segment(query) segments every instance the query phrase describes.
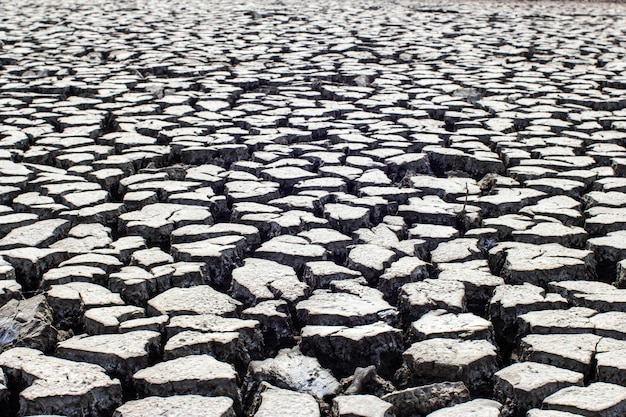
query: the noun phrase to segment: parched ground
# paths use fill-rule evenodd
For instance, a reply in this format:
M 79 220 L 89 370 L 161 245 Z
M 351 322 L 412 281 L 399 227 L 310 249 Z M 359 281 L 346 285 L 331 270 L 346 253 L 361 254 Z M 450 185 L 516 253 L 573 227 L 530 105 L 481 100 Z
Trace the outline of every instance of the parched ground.
M 626 415 L 626 287 L 626 4 L 593 2 L 373 1 L 31 1 L 13 0 L 0 3 L 0 416 L 112 416 L 471 417 L 622 417 Z

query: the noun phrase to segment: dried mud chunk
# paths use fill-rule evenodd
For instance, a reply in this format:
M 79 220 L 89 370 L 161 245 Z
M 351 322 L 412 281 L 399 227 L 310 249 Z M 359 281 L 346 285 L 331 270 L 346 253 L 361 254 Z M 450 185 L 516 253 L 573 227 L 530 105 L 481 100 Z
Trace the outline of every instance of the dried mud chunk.
M 80 266 L 67 266 L 50 269 L 42 275 L 42 280 L 40 284 L 40 289 L 45 289 L 49 288 L 53 285 L 59 285 L 74 282 L 88 282 L 103 285 L 106 278 L 106 271 L 100 268 L 82 265 Z
M 400 288 L 398 299 L 398 307 L 403 317 L 404 324 L 408 326 L 413 321 L 417 320 L 422 316 L 432 310 L 437 309 L 442 309 L 454 313 L 459 313 L 464 312 L 466 307 L 465 296 L 465 287 L 461 282 L 455 281 L 448 281 L 433 279 L 428 279 L 418 282 L 406 284 Z
M 233 364 L 238 369 L 245 370 L 250 360 L 250 356 L 245 338 L 236 332 L 209 332 L 183 331 L 169 338 L 164 348 L 164 360 L 170 360 L 186 356 L 206 354 L 225 362 Z
M 508 412 L 516 414 L 532 408 L 539 407 L 545 398 L 563 388 L 571 386 L 583 386 L 584 375 L 581 373 L 559 368 L 555 366 L 533 362 L 522 362 L 513 364 L 494 373 L 494 394 L 496 399 L 504 404 Z
M 296 306 L 299 321 L 304 325 L 335 326 L 356 326 L 375 323 L 380 320 L 387 321 L 393 321 L 397 315 L 396 310 L 383 299 L 382 293 L 374 290 L 360 294 L 356 293 L 326 290 L 315 290 L 309 298 L 300 302 Z
M 242 304 L 225 294 L 221 293 L 206 285 L 186 288 L 173 288 L 149 300 L 147 311 L 150 316 L 166 314 L 171 317 L 175 316 L 191 314 L 207 314 L 222 315 L 226 317 L 235 315 Z
M 591 318 L 598 313 L 594 310 L 582 307 L 573 307 L 566 310 L 550 310 L 532 311 L 518 316 L 519 334 L 526 334 L 530 333 L 537 334 L 546 334 L 557 333 L 561 334 L 568 333 L 593 333 L 595 326 Z
M 258 203 L 265 203 L 280 198 L 279 184 L 277 182 L 267 181 L 230 181 L 225 186 L 225 193 L 228 200 L 233 203 L 251 202 Z
M 376 245 L 367 244 L 363 245 L 355 245 L 348 254 L 348 259 L 347 264 L 348 268 L 358 271 L 371 283 L 376 282 L 380 275 L 396 260 L 397 256 L 395 252 Z
M 428 263 L 423 261 L 416 257 L 407 256 L 399 259 L 390 265 L 379 278 L 377 287 L 385 296 L 389 300 L 396 300 L 398 295 L 399 289 L 405 284 L 413 282 L 422 281 L 429 278 Z
M 27 387 L 19 393 L 19 415 L 56 414 L 71 417 L 80 417 L 86 414 L 96 416 L 107 415 L 122 403 L 122 389 L 119 381 L 108 377 L 103 368 L 97 365 L 45 356 L 40 351 L 27 348 L 14 348 L 0 354 L 0 366 L 8 376 L 9 387 Z
M 108 372 L 129 383 L 133 373 L 150 365 L 159 355 L 161 334 L 150 331 L 136 331 L 120 334 L 85 336 L 76 336 L 59 343 L 57 350 L 57 355 L 62 358 L 74 361 L 88 362 L 102 366 Z
M 371 324 L 351 327 L 339 326 L 325 326 L 307 325 L 302 330 L 300 348 L 304 354 L 309 354 L 319 358 L 325 364 L 340 374 L 351 374 L 356 368 L 373 364 L 378 368 L 379 372 L 388 374 L 393 372 L 395 366 L 399 365 L 402 348 L 402 342 L 401 331 L 390 326 L 382 321 Z
M 300 182 L 309 179 L 317 178 L 317 175 L 298 167 L 292 166 L 285 166 L 283 167 L 271 168 L 263 170 L 261 174 L 265 179 L 273 181 L 279 184 L 282 189 L 290 190 L 295 185 Z
M 130 401 L 119 407 L 114 412 L 113 417 L 144 417 L 150 415 L 156 415 L 163 413 L 170 417 L 235 417 L 235 413 L 233 409 L 233 402 L 230 398 L 224 397 L 207 397 L 196 395 L 178 395 L 169 397 L 149 397 L 138 400 Z
M 215 284 L 220 285 L 224 285 L 227 280 L 229 272 L 236 266 L 239 259 L 242 255 L 242 247 L 245 243 L 245 238 L 241 236 L 231 235 L 227 236 L 217 237 L 204 240 L 186 243 L 179 243 L 171 246 L 171 252 L 174 258 L 178 262 L 194 262 L 203 263 L 209 275 Z
M 454 177 L 446 178 L 441 178 L 424 175 L 416 175 L 409 178 L 412 187 L 419 189 L 425 194 L 430 195 L 436 195 L 449 202 L 454 202 L 459 198 L 468 195 L 474 195 L 479 194 L 481 190 L 476 181 L 470 178 L 458 178 Z
M 512 242 L 506 242 L 498 244 L 489 251 L 489 263 L 493 272 L 503 277 L 508 284 L 517 284 L 528 283 L 540 286 L 546 287 L 549 282 L 574 279 L 587 280 L 595 276 L 595 260 L 592 251 L 586 250 L 571 249 L 555 243 L 538 245 Z
M 244 382 L 244 386 L 248 393 L 255 392 L 260 384 L 265 381 L 279 387 L 303 393 L 310 393 L 320 399 L 329 396 L 338 394 L 341 388 L 339 383 L 329 371 L 321 367 L 317 359 L 303 355 L 298 348 L 280 350 L 276 357 L 260 361 L 251 362 Z
M 541 221 L 530 227 L 522 231 L 512 231 L 513 240 L 524 243 L 539 244 L 554 243 L 571 248 L 582 248 L 587 240 L 588 234 L 583 228 L 575 226 L 565 226 L 560 221 Z
M 626 387 L 600 382 L 595 382 L 586 387 L 569 387 L 558 391 L 545 399 L 542 408 L 549 410 L 554 410 L 567 412 L 578 413 L 584 416 L 599 416 L 597 417 L 625 415 L 626 411 Z
M 327 256 L 327 252 L 325 248 L 319 245 L 309 243 L 306 239 L 295 236 L 279 236 L 266 242 L 255 252 L 255 256 L 261 258 L 277 262 L 284 265 L 288 265 L 297 271 L 301 271 L 306 263 L 312 261 L 319 261 L 326 260 Z
M 384 401 L 377 397 L 372 395 L 343 395 L 333 398 L 333 415 L 336 417 L 390 417 L 393 415 L 391 411 L 392 405 L 388 402 Z
M 489 321 L 470 313 L 462 313 L 458 314 L 450 313 L 444 310 L 433 310 L 423 315 L 419 320 L 412 323 L 410 328 L 410 332 L 412 339 L 418 341 L 435 338 L 445 338 L 465 340 L 487 340 L 494 343 L 493 325 Z
M 462 340 L 435 338 L 415 343 L 403 353 L 403 364 L 396 374 L 396 378 L 400 380 L 404 386 L 412 383 L 422 383 L 450 381 L 461 381 L 473 392 L 489 392 L 492 376 L 498 369 L 497 348 L 487 340 Z
M 287 415 L 297 417 L 317 417 L 321 416 L 319 404 L 314 397 L 306 393 L 301 393 L 286 389 L 277 388 L 264 381 L 259 388 L 256 410 L 252 415 L 256 417 L 272 417 L 278 415 Z
M 135 387 L 138 391 L 147 395 L 160 396 L 184 395 L 190 394 L 214 397 L 224 396 L 230 398 L 237 404 L 239 400 L 239 394 L 237 386 L 237 375 L 232 365 L 220 361 L 208 355 L 193 355 L 162 362 L 136 372 L 133 377 Z
M 440 243 L 431 253 L 431 261 L 435 266 L 442 263 L 463 262 L 484 258 L 482 252 L 478 246 L 479 242 L 478 239 L 468 238 L 458 238 L 449 241 Z
M 593 358 L 597 344 L 602 337 L 592 334 L 548 334 L 546 335 L 529 335 L 525 337 L 520 341 L 519 354 L 519 359 L 523 361 L 530 361 L 552 365 L 562 368 L 567 369 L 587 375 L 591 369 Z
M 353 232 L 362 227 L 370 227 L 370 210 L 364 207 L 352 206 L 344 204 L 326 204 L 324 207 L 324 217 L 328 219 L 331 226 L 332 227 L 342 233 L 349 235 Z
M 427 250 L 434 250 L 439 244 L 459 237 L 459 230 L 452 226 L 424 224 L 415 224 L 412 228 L 408 230 L 408 234 L 409 238 L 417 238 L 425 240 Z
M 410 197 L 407 204 L 398 206 L 398 215 L 403 217 L 408 224 L 422 223 L 457 227 L 458 224 L 462 224 L 469 228 L 470 225 L 478 224 L 481 217 L 481 210 L 477 206 L 460 203 L 449 203 L 436 196 L 425 196 L 421 198 L 417 197 Z
M 232 277 L 230 293 L 233 297 L 242 301 L 247 305 L 255 305 L 260 302 L 275 299 L 282 299 L 293 304 L 305 298 L 309 290 L 308 286 L 304 283 L 299 281 L 298 277 L 292 267 L 268 260 L 251 258 L 244 260 L 244 266 L 234 269 L 232 273 Z

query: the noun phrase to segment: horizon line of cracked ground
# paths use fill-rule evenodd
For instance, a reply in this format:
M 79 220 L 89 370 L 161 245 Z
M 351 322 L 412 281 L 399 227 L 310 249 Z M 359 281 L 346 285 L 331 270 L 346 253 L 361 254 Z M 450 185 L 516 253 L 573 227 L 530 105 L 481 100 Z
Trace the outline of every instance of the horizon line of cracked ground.
M 583 2 L 356 2 L 83 1 L 17 2 L 0 4 L 0 411 L 6 416 L 144 416 L 523 417 L 621 417 L 626 415 L 626 10 L 623 4 Z

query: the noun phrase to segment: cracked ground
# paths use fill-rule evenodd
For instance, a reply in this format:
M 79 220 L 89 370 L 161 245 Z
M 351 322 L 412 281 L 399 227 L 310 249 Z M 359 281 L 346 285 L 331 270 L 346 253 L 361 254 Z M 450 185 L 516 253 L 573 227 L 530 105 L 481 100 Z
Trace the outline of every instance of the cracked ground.
M 148 416 L 437 417 L 618 417 L 626 415 L 626 7 L 623 3 L 539 1 L 256 1 L 14 1 L 0 3 L 0 416 L 131 417 Z

